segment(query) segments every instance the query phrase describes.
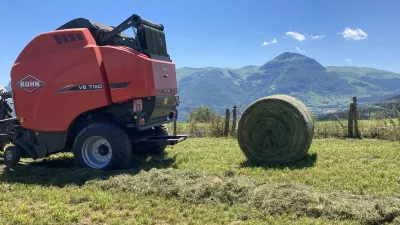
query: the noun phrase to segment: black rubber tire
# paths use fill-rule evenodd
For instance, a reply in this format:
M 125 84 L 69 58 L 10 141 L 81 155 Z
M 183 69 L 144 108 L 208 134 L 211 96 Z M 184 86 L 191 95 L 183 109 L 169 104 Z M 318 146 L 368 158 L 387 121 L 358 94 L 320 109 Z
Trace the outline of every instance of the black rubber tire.
M 159 125 L 161 126 L 154 127 L 154 130 L 155 136 L 167 136 L 169 135 L 168 131 L 168 127 L 165 125 Z M 156 145 L 156 146 L 149 149 L 149 153 L 154 154 L 160 154 L 164 152 L 167 146 L 167 145 L 163 144 L 165 145 Z
M 4 154 L 4 161 L 5 165 L 12 167 L 18 164 L 21 158 L 21 151 L 18 147 L 14 146 L 9 146 L 5 149 Z M 10 156 L 12 157 L 9 157 Z
M 259 99 L 249 105 L 243 113 L 239 121 L 238 128 L 238 142 L 242 151 L 249 161 L 260 163 L 289 163 L 294 162 L 306 156 L 311 145 L 314 133 L 314 126 L 311 113 L 303 102 L 293 97 L 286 95 L 274 95 Z M 270 134 L 274 134 L 278 135 L 276 130 L 272 126 L 268 127 L 264 127 L 260 121 L 267 119 L 273 120 L 288 131 L 296 136 L 290 136 L 286 133 L 282 136 L 287 142 L 277 142 L 270 145 L 263 145 L 253 142 L 256 135 L 264 137 Z M 247 125 L 247 122 L 255 119 L 260 120 L 253 125 Z M 262 109 L 263 114 L 260 115 L 255 112 Z M 245 130 L 253 131 L 253 135 L 246 133 Z M 298 127 L 288 122 L 288 121 L 295 123 Z M 265 139 L 263 141 L 259 143 L 265 143 Z M 249 146 L 254 146 L 253 148 Z
M 127 135 L 124 130 L 117 126 L 113 124 L 107 123 L 95 123 L 88 126 L 81 131 L 77 136 L 74 143 L 73 148 L 73 152 L 75 161 L 79 167 L 86 168 L 93 168 L 86 164 L 83 158 L 82 153 L 82 147 L 86 139 L 87 139 L 93 136 L 100 136 L 108 141 L 110 145 L 112 150 L 112 154 L 110 162 L 106 166 L 97 169 L 105 170 L 118 169 L 123 169 L 128 167 L 131 160 L 132 154 L 132 150 L 131 143 Z

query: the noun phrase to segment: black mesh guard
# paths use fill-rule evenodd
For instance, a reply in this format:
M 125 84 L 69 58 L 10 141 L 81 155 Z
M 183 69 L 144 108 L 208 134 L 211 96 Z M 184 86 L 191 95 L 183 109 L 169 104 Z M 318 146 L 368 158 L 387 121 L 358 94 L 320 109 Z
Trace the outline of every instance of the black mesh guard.
M 142 24 L 142 25 L 138 31 L 138 35 L 140 39 L 142 46 L 144 50 L 147 54 L 152 55 L 162 56 L 169 57 L 166 46 L 166 40 L 164 32 L 160 30 Z

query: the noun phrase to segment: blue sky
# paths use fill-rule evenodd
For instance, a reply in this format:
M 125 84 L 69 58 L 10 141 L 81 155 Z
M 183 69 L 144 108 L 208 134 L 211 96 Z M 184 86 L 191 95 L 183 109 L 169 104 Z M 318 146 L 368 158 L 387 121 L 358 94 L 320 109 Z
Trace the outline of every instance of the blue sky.
M 164 24 L 169 52 L 178 67 L 198 67 L 211 66 L 236 68 L 248 65 L 261 65 L 285 51 L 302 53 L 317 60 L 323 65 L 347 65 L 372 67 L 400 73 L 400 31 L 398 22 L 400 21 L 400 2 L 395 0 L 379 1 L 356 0 L 350 1 L 341 0 L 331 1 L 312 0 L 240 1 L 233 0 L 227 1 L 217 0 L 185 1 L 181 0 L 111 1 L 76 0 L 62 1 L 52 1 L 48 0 L 36 1 L 21 0 L 13 1 L 3 1 L 0 11 L 0 84 L 6 85 L 9 80 L 11 66 L 19 53 L 30 40 L 40 33 L 53 30 L 67 21 L 79 17 L 83 17 L 109 25 L 117 25 L 133 13 L 155 22 Z

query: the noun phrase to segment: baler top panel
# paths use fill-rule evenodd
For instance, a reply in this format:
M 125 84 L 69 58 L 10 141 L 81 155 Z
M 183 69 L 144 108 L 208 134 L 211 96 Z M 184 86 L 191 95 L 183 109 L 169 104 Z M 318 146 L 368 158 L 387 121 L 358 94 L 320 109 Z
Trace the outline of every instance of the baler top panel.
M 105 30 L 110 32 L 111 31 L 115 28 L 114 27 L 105 25 L 100 23 L 91 21 L 85 18 L 76 18 L 64 24 L 56 29 L 57 30 L 67 29 L 80 28 L 87 28 L 91 32 L 93 36 L 96 36 L 97 33 L 100 29 Z M 128 35 L 121 32 L 119 35 L 122 37 L 129 38 L 131 38 L 132 37 Z
M 97 45 L 101 46 L 106 45 L 113 45 L 126 46 L 145 54 L 149 57 L 166 61 L 171 61 L 167 51 L 166 42 L 164 31 L 164 26 L 161 24 L 157 24 L 147 20 L 143 19 L 139 15 L 134 14 L 116 27 L 94 22 L 84 18 L 80 18 L 74 19 L 64 24 L 55 30 L 79 28 L 87 28 L 90 32 L 95 40 Z M 122 32 L 129 28 L 134 29 L 136 36 L 132 37 Z
M 106 43 L 102 43 L 102 34 L 106 33 L 107 32 L 111 32 L 115 27 L 110 26 L 103 24 L 91 21 L 85 18 L 76 18 L 64 24 L 56 29 L 57 30 L 71 29 L 80 28 L 87 28 L 95 40 L 97 45 L 103 45 Z M 122 32 L 115 36 L 113 41 L 106 44 L 117 45 L 126 46 L 132 48 L 136 50 L 139 50 L 136 43 L 135 38 L 132 37 Z

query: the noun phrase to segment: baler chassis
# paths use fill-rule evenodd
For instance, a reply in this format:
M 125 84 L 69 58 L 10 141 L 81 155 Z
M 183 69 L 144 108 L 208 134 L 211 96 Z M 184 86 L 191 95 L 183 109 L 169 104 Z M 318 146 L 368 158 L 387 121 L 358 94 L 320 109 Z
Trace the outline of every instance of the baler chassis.
M 166 124 L 177 120 L 179 100 L 175 65 L 168 54 L 163 24 L 157 24 L 134 14 L 117 26 L 110 26 L 94 22 L 84 18 L 73 19 L 51 32 L 43 33 L 32 40 L 21 52 L 13 65 L 11 72 L 11 92 L 0 91 L 0 142 L 2 148 L 6 147 L 4 154 L 4 163 L 11 167 L 17 164 L 21 158 L 28 157 L 34 159 L 43 158 L 58 152 L 72 152 L 77 166 L 99 169 L 113 169 L 128 167 L 133 152 L 140 151 L 161 153 L 169 145 L 174 145 L 187 139 L 187 136 L 169 135 Z M 16 118 L 11 115 L 12 110 L 6 100 L 13 97 L 15 102 Z M 131 27 L 135 33 L 134 38 L 122 32 Z M 37 61 L 50 66 L 43 68 L 37 68 Z M 58 77 L 54 78 L 55 73 Z
M 6 99 L 12 96 L 8 93 L 0 93 L 0 114 L 5 115 L 6 119 L 0 120 L 0 144 L 3 150 L 4 146 L 4 164 L 10 168 L 14 167 L 19 162 L 21 158 L 27 158 L 36 159 L 41 158 L 38 154 L 35 148 L 38 144 L 34 131 L 22 127 L 18 118 L 16 117 L 11 117 L 11 109 L 5 100 Z M 134 128 L 127 125 L 126 129 L 128 135 L 132 130 L 135 135 L 129 135 L 131 143 L 134 148 L 131 149 L 139 148 L 145 146 L 160 146 L 175 145 L 187 139 L 188 135 L 174 135 L 156 136 L 148 135 L 136 136 L 137 132 L 143 131 L 149 129 L 149 127 Z M 59 152 L 70 152 L 67 148 L 62 151 Z M 152 125 L 154 126 L 163 125 L 162 123 Z M 45 155 L 47 156 L 53 153 Z M 167 121 L 172 122 L 173 120 Z

